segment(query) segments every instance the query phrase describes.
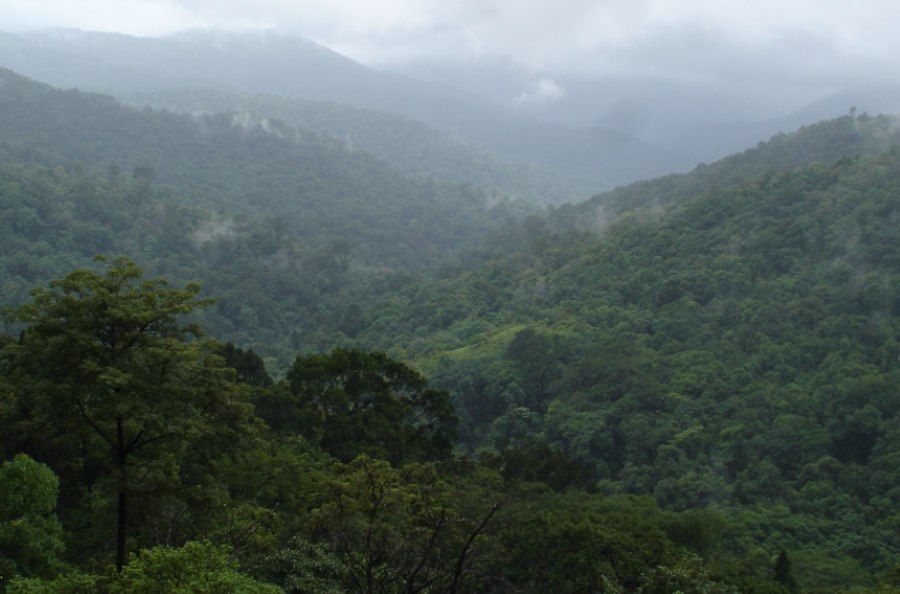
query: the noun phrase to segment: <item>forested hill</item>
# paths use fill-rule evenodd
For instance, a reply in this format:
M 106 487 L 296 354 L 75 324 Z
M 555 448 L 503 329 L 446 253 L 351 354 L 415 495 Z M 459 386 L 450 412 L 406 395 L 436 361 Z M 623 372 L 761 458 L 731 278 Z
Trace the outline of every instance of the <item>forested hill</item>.
M 708 165 L 700 165 L 691 172 L 638 182 L 594 197 L 571 208 L 562 209 L 557 218 L 559 224 L 567 227 L 598 229 L 620 214 L 629 210 L 653 208 L 694 196 L 706 191 L 742 182 L 767 173 L 786 170 L 815 162 L 827 163 L 844 156 L 874 155 L 900 143 L 900 123 L 895 116 L 887 115 L 870 116 L 853 114 L 839 118 L 805 126 L 789 134 L 780 134 L 755 147 Z
M 487 234 L 519 216 L 523 206 L 506 204 L 468 186 L 407 179 L 365 153 L 353 152 L 323 137 L 268 120 L 225 115 L 195 117 L 123 107 L 106 96 L 74 91 L 59 91 L 6 71 L 0 71 L 0 242 L 0 277 L 4 306 L 24 302 L 29 288 L 91 261 L 95 253 L 134 254 L 151 274 L 161 274 L 175 281 L 201 280 L 206 290 L 217 295 L 216 309 L 205 313 L 205 325 L 218 336 L 280 359 L 273 369 L 282 370 L 292 350 L 316 350 L 334 345 L 335 328 L 355 335 L 359 304 L 368 299 L 368 284 L 374 280 L 453 261 L 482 243 Z
M 231 33 L 220 31 L 193 31 L 158 39 L 73 30 L 57 30 L 18 35 L 0 32 L 0 65 L 51 84 L 112 93 L 160 91 L 192 86 L 333 102 L 356 107 L 396 113 L 453 136 L 507 161 L 566 171 L 567 175 L 592 182 L 591 192 L 666 172 L 688 168 L 695 162 L 683 154 L 646 143 L 631 134 L 603 128 L 568 128 L 516 113 L 481 96 L 366 67 L 302 37 L 268 32 Z
M 767 175 L 681 199 L 658 217 L 623 216 L 601 235 L 556 232 L 531 224 L 526 245 L 457 277 L 413 287 L 365 312 L 364 343 L 393 349 L 395 355 L 423 362 L 436 382 L 456 395 L 464 440 L 473 452 L 538 439 L 589 466 L 603 491 L 651 494 L 668 509 L 717 506 L 731 510 L 730 548 L 743 554 L 786 547 L 795 552 L 795 567 L 809 587 L 849 584 L 900 562 L 896 511 L 900 505 L 900 418 L 900 163 L 900 149 L 872 157 L 851 157 Z
M 390 112 L 356 108 L 338 103 L 268 95 L 244 94 L 229 90 L 187 87 L 154 92 L 120 92 L 115 95 L 127 104 L 152 107 L 186 113 L 249 113 L 261 118 L 274 118 L 296 127 L 319 132 L 339 141 L 352 151 L 363 151 L 374 155 L 406 176 L 472 185 L 499 196 L 509 196 L 541 204 L 580 201 L 596 192 L 601 184 L 590 176 L 577 176 L 557 168 L 532 166 L 505 161 L 464 141 L 457 136 L 440 132 L 420 122 Z
M 61 91 L 0 69 L 0 157 L 1 161 L 138 173 L 169 185 L 183 202 L 223 211 L 225 217 L 243 213 L 279 220 L 287 232 L 302 238 L 306 245 L 322 246 L 344 241 L 351 247 L 354 257 L 372 265 L 422 265 L 471 243 L 496 224 L 485 195 L 467 186 L 408 180 L 366 153 L 348 151 L 344 146 L 311 132 L 296 129 L 275 121 L 223 114 L 197 117 L 123 107 L 106 96 L 70 91 Z

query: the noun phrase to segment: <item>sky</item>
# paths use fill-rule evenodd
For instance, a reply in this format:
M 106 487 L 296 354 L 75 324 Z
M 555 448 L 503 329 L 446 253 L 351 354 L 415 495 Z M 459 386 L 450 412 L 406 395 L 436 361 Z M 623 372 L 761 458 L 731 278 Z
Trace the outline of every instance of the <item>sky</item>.
M 487 59 L 512 61 L 532 70 L 558 73 L 673 72 L 685 77 L 748 76 L 819 78 L 840 72 L 843 77 L 867 80 L 880 76 L 894 76 L 900 55 L 900 36 L 895 32 L 900 19 L 900 2 L 893 0 L 600 0 L 9 0 L 0 0 L 0 30 L 13 31 L 50 27 L 66 27 L 154 37 L 190 28 L 213 27 L 233 29 L 270 28 L 299 33 L 368 65 L 384 67 L 436 57 L 461 61 Z

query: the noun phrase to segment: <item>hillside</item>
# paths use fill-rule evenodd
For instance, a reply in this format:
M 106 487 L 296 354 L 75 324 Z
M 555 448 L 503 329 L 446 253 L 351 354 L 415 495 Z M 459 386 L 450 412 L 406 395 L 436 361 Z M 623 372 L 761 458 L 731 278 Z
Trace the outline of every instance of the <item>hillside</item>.
M 420 265 L 446 256 L 471 243 L 497 224 L 484 194 L 467 186 L 408 180 L 366 153 L 352 152 L 330 139 L 271 120 L 224 114 L 197 117 L 123 107 L 107 96 L 54 89 L 6 71 L 0 71 L 0 160 L 72 168 L 83 167 L 102 171 L 134 172 L 170 186 L 183 202 L 221 211 L 219 218 L 247 215 L 280 219 L 285 232 L 312 248 L 346 242 L 355 259 L 371 266 Z
M 895 297 L 900 286 L 900 150 L 885 153 L 805 166 L 670 200 L 653 218 L 625 213 L 599 236 L 532 225 L 522 227 L 522 246 L 450 279 L 416 285 L 364 312 L 367 328 L 360 334 L 361 344 L 390 349 L 397 356 L 421 361 L 437 384 L 455 393 L 463 439 L 470 451 L 494 450 L 537 438 L 589 466 L 602 491 L 650 494 L 665 508 L 679 510 L 710 506 L 729 510 L 728 548 L 741 555 L 790 548 L 798 577 L 809 589 L 835 587 L 893 567 L 900 558 L 896 527 L 898 452 L 900 302 Z
M 691 173 L 672 175 L 640 182 L 597 195 L 582 203 L 560 209 L 556 221 L 560 226 L 584 229 L 599 229 L 624 212 L 639 210 L 649 211 L 715 189 L 741 183 L 760 175 L 789 169 L 815 162 L 829 163 L 843 156 L 874 155 L 900 143 L 900 127 L 895 116 L 883 115 L 873 116 L 863 115 L 851 115 L 806 126 L 788 134 L 778 134 L 768 141 L 710 164 L 699 165 Z
M 351 151 L 362 151 L 375 156 L 407 177 L 471 185 L 492 194 L 526 200 L 538 204 L 572 202 L 593 194 L 597 189 L 596 182 L 549 168 L 511 164 L 476 148 L 460 139 L 436 131 L 417 121 L 384 111 L 364 110 L 332 102 L 321 102 L 271 95 L 253 95 L 210 89 L 186 88 L 152 93 L 121 93 L 117 97 L 129 104 L 192 114 L 231 113 L 249 113 L 256 117 L 276 119 L 294 127 L 321 133 L 341 143 Z
M 0 196 L 4 247 L 0 276 L 6 305 L 24 302 L 28 288 L 87 262 L 97 253 L 138 255 L 148 271 L 182 282 L 197 279 L 218 298 L 216 309 L 205 313 L 204 323 L 218 336 L 254 348 L 273 359 L 273 370 L 283 370 L 293 350 L 313 351 L 333 345 L 335 327 L 355 335 L 359 306 L 368 300 L 371 284 L 443 263 L 459 264 L 493 230 L 524 215 L 526 207 L 490 199 L 472 187 L 405 178 L 369 155 L 351 151 L 310 131 L 299 131 L 279 122 L 223 114 L 197 117 L 123 107 L 109 97 L 74 91 L 59 91 L 3 70 L 0 74 L 0 162 L 3 192 Z
M 671 171 L 682 170 L 695 164 L 675 151 L 659 149 L 627 133 L 597 126 L 576 128 L 544 122 L 451 87 L 427 83 L 388 72 L 368 68 L 304 38 L 268 32 L 240 34 L 211 31 L 194 31 L 156 40 L 92 32 L 65 30 L 36 32 L 22 36 L 0 33 L 0 65 L 59 87 L 84 89 L 114 94 L 159 91 L 194 87 L 322 101 L 331 101 L 363 109 L 392 112 L 417 121 L 505 161 L 563 172 L 596 191 Z

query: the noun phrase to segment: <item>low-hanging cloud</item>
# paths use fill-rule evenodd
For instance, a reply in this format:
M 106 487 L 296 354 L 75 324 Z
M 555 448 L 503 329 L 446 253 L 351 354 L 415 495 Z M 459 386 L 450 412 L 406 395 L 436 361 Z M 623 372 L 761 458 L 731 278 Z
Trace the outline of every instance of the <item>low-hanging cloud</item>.
M 20 29 L 59 26 L 156 36 L 195 27 L 253 28 L 271 27 L 303 34 L 369 64 L 388 67 L 404 61 L 443 57 L 466 59 L 481 56 L 507 57 L 537 72 L 651 70 L 700 75 L 748 64 L 803 73 L 807 69 L 883 70 L 889 74 L 900 55 L 900 38 L 893 29 L 900 20 L 900 4 L 892 0 L 861 0 L 851 4 L 831 0 L 555 0 L 383 0 L 377 3 L 363 0 L 81 0 L 5 0 L 0 29 Z M 798 44 L 797 40 L 814 40 L 813 46 Z
M 523 104 L 541 104 L 555 101 L 563 97 L 565 93 L 564 89 L 552 79 L 548 77 L 542 77 L 528 85 L 516 99 L 516 102 Z

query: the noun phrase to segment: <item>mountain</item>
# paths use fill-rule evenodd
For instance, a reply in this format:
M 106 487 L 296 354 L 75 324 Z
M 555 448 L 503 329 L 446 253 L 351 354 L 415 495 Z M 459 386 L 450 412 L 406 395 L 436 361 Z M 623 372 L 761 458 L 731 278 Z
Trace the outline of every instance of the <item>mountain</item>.
M 141 254 L 149 271 L 181 281 L 199 279 L 218 294 L 218 305 L 205 321 L 216 334 L 273 355 L 301 348 L 316 349 L 320 327 L 342 328 L 354 334 L 354 313 L 367 297 L 369 284 L 397 274 L 449 262 L 458 264 L 493 230 L 529 211 L 525 206 L 495 200 L 469 186 L 408 179 L 367 154 L 349 151 L 340 143 L 277 122 L 241 115 L 190 116 L 125 107 L 108 96 L 56 89 L 0 69 L 0 163 L 7 163 L 2 205 L 6 254 L 0 269 L 5 298 L 21 303 L 29 285 L 43 282 L 67 268 L 84 264 L 95 253 Z
M 847 114 L 853 106 L 859 113 L 900 114 L 900 94 L 897 87 L 888 83 L 840 87 L 835 84 L 812 84 L 807 81 L 760 82 L 752 79 L 739 81 L 702 77 L 686 77 L 670 72 L 644 73 L 637 71 L 627 74 L 557 72 L 527 68 L 510 60 L 454 57 L 428 58 L 403 64 L 398 71 L 419 79 L 464 89 L 510 111 L 573 128 L 599 128 L 621 132 L 654 146 L 663 147 L 682 155 L 687 169 L 699 163 L 711 163 L 775 135 Z
M 211 89 L 186 88 L 160 92 L 119 94 L 117 98 L 129 104 L 192 114 L 208 114 L 224 112 L 249 114 L 255 117 L 275 119 L 294 127 L 323 134 L 341 143 L 350 151 L 362 151 L 377 157 L 403 175 L 414 178 L 471 185 L 498 197 L 511 197 L 539 204 L 568 202 L 582 199 L 594 193 L 596 184 L 560 171 L 506 162 L 459 140 L 438 132 L 417 121 L 384 111 L 364 110 L 332 102 L 323 102 L 269 95 L 254 95 Z
M 403 76 L 367 68 L 306 39 L 267 32 L 239 34 L 200 30 L 160 39 L 145 39 L 109 34 L 74 31 L 48 31 L 19 36 L 4 34 L 0 64 L 31 77 L 62 87 L 74 87 L 112 93 L 161 91 L 191 86 L 337 102 L 359 108 L 393 112 L 415 120 L 508 161 L 566 172 L 599 190 L 661 173 L 683 169 L 695 164 L 676 151 L 659 149 L 625 132 L 594 125 L 576 128 L 542 121 L 448 86 L 425 83 Z
M 75 91 L 59 91 L 6 71 L 0 71 L 0 159 L 51 166 L 98 168 L 130 172 L 135 170 L 169 185 L 189 203 L 207 208 L 225 209 L 230 215 L 248 214 L 278 218 L 310 246 L 330 245 L 337 241 L 349 241 L 360 259 L 378 265 L 410 264 L 448 253 L 493 226 L 486 196 L 469 187 L 408 180 L 365 153 L 351 152 L 334 141 L 269 120 L 225 114 L 198 117 L 124 107 L 109 97 Z
M 598 76 L 591 77 L 530 71 L 512 63 L 432 61 L 404 65 L 401 74 L 370 69 L 304 38 L 268 32 L 227 33 L 218 31 L 192 31 L 157 40 L 109 34 L 59 30 L 31 33 L 24 36 L 0 34 L 0 64 L 58 86 L 97 90 L 115 94 L 154 93 L 201 88 L 334 102 L 367 110 L 388 111 L 414 120 L 496 159 L 536 168 L 540 177 L 557 180 L 566 176 L 575 180 L 567 197 L 574 200 L 595 192 L 667 173 L 686 171 L 700 163 L 711 162 L 779 133 L 847 113 L 854 105 L 859 112 L 892 113 L 900 110 L 896 88 L 886 87 L 836 89 L 816 87 L 721 83 L 662 75 Z

